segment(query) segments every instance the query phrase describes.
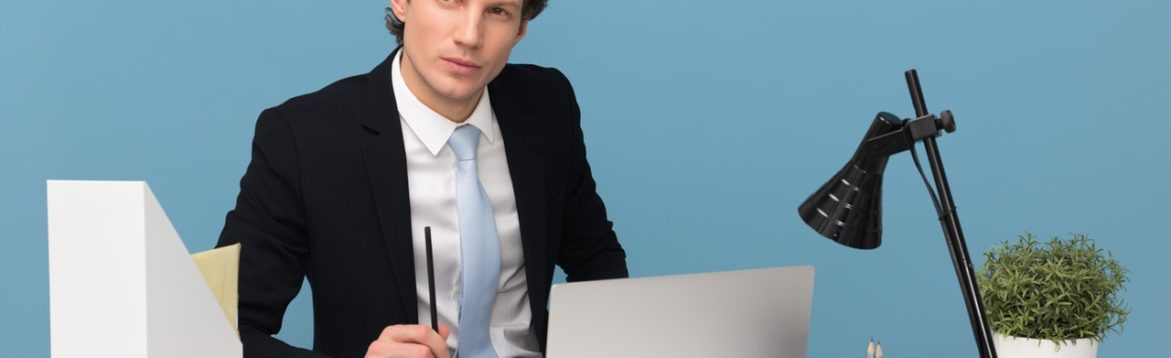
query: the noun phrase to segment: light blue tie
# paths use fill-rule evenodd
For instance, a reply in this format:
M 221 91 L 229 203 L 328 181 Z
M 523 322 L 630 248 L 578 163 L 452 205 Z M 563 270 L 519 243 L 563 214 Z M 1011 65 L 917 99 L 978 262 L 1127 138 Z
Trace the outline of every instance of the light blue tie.
M 460 299 L 458 353 L 459 358 L 496 358 L 497 354 L 490 341 L 489 332 L 491 313 L 500 272 L 500 251 L 498 234 L 490 201 L 477 176 L 476 152 L 481 132 L 472 125 L 464 125 L 457 128 L 449 139 L 449 144 L 457 158 L 456 181 L 456 192 L 462 260 L 463 291 Z

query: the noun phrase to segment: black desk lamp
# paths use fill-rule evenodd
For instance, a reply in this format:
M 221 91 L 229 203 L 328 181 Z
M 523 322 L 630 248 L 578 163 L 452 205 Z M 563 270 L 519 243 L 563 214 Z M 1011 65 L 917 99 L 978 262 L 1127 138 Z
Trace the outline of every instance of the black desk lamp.
M 943 111 L 938 118 L 927 111 L 916 71 L 911 69 L 905 75 L 916 113 L 916 119 L 903 120 L 892 114 L 884 112 L 878 114 L 849 163 L 830 180 L 808 198 L 798 209 L 803 220 L 821 235 L 847 246 L 862 249 L 872 249 L 881 245 L 881 197 L 882 175 L 889 156 L 909 149 L 934 202 L 963 294 L 971 324 L 981 358 L 993 358 L 998 357 L 992 345 L 992 335 L 984 311 L 975 277 L 935 138 L 944 130 L 949 133 L 955 131 L 955 123 L 950 111 Z M 924 142 L 935 185 L 940 190 L 938 199 L 924 175 L 913 146 L 919 139 Z

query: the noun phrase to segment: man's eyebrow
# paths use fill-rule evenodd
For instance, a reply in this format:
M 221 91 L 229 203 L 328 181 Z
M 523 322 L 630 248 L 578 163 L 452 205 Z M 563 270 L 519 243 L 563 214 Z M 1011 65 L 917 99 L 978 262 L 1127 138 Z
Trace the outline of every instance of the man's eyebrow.
M 510 6 L 514 7 L 518 9 L 522 8 L 524 0 L 497 0 L 492 2 L 495 6 Z

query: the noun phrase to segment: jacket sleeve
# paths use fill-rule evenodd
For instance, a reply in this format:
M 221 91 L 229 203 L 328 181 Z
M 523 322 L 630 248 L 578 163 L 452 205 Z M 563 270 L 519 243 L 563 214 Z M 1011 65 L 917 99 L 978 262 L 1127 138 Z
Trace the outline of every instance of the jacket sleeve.
M 567 103 L 566 108 L 570 109 L 570 137 L 568 142 L 570 146 L 570 167 L 564 192 L 565 205 L 562 235 L 558 263 L 565 272 L 569 282 L 628 277 L 625 252 L 618 241 L 612 223 L 608 219 L 603 201 L 597 193 L 595 184 L 586 155 L 586 150 L 580 122 L 580 110 L 572 88 L 568 80 L 558 72 L 559 77 L 567 94 Z
M 217 246 L 241 243 L 239 290 L 238 324 L 245 357 L 325 357 L 316 353 L 289 345 L 273 337 L 280 330 L 284 314 L 290 301 L 296 296 L 302 285 L 308 249 L 305 212 L 301 195 L 298 155 L 295 140 L 289 124 L 277 109 L 268 109 L 261 114 L 257 122 L 252 147 L 252 158 L 241 181 L 235 209 L 229 212 Z

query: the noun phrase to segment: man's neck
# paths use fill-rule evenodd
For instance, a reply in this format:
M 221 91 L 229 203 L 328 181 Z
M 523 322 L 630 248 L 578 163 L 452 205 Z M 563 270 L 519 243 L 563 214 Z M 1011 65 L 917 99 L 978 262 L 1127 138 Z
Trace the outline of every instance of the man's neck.
M 483 89 L 476 95 L 472 101 L 449 101 L 449 102 L 429 100 L 428 96 L 419 96 L 412 88 L 412 93 L 415 93 L 420 102 L 437 113 L 450 120 L 457 123 L 463 123 L 469 118 L 474 111 L 483 95 Z M 408 81 L 408 88 L 411 89 Z

